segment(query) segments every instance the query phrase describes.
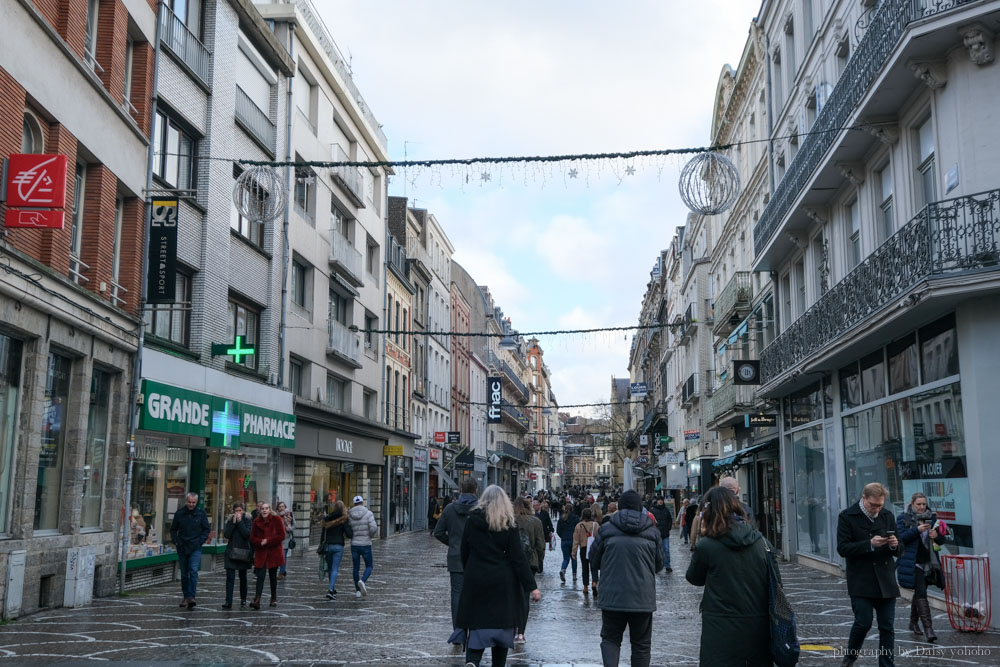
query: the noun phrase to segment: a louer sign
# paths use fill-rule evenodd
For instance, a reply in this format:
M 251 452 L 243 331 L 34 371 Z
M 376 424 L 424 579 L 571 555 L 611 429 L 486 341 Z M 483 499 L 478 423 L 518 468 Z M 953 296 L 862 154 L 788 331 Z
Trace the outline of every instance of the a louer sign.
M 195 436 L 208 439 L 210 446 L 237 448 L 242 444 L 295 447 L 296 416 L 289 414 L 144 379 L 141 397 L 142 406 L 139 429 Z

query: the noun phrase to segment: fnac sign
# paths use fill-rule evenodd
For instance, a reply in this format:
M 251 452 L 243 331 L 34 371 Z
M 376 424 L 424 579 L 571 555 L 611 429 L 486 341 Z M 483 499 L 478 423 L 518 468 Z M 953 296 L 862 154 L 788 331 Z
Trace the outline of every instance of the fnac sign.
M 9 228 L 35 227 L 61 229 L 63 225 L 67 171 L 67 157 L 63 155 L 25 154 L 12 154 L 9 159 L 6 182 L 6 203 L 9 208 L 5 217 L 5 225 Z

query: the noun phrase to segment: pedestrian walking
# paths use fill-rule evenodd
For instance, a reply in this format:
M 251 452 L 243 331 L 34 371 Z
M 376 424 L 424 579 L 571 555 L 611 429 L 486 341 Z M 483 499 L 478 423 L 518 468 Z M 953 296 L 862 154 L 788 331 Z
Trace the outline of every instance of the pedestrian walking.
M 589 557 L 589 550 L 599 528 L 599 523 L 593 519 L 593 514 L 591 508 L 585 508 L 582 513 L 581 521 L 575 526 L 572 545 L 572 558 L 576 559 L 579 554 L 584 594 L 588 594 L 591 584 L 590 579 L 591 561 Z M 593 587 L 595 595 L 597 590 L 596 575 Z
M 656 501 L 650 511 L 653 515 L 660 533 L 665 556 L 665 572 L 672 573 L 670 558 L 669 538 L 673 520 L 669 507 L 667 506 L 663 497 L 661 495 Z
M 604 513 L 600 502 L 595 502 L 590 505 L 592 520 L 600 524 Z
M 874 482 L 865 486 L 860 501 L 841 512 L 838 519 L 837 542 L 837 553 L 846 559 L 846 577 L 854 618 L 848 641 L 848 651 L 842 662 L 842 667 L 848 667 L 854 664 L 875 616 L 879 633 L 879 666 L 886 667 L 894 666 L 894 627 L 895 602 L 900 593 L 895 578 L 895 561 L 899 542 L 896 533 L 896 522 L 891 512 L 884 507 L 888 493 L 882 484 Z
M 541 521 L 545 542 L 550 550 L 554 549 L 553 535 L 555 531 L 546 503 L 535 500 L 532 504 L 535 516 Z M 544 553 L 538 563 L 538 573 L 542 573 L 544 569 Z
M 441 515 L 438 498 L 432 494 L 429 499 L 428 510 L 427 514 L 429 530 L 432 534 Z
M 927 585 L 935 585 L 943 588 L 944 578 L 937 549 L 947 540 L 936 513 L 929 508 L 926 495 L 917 491 L 911 497 L 910 505 L 896 519 L 896 536 L 903 546 L 902 552 L 897 561 L 897 578 L 900 586 L 913 590 L 909 628 L 916 635 L 924 634 L 929 642 L 934 643 L 938 638 L 932 626 L 932 616 L 927 596 Z M 922 634 L 918 621 L 924 625 Z
M 353 567 L 352 573 L 355 586 L 355 597 L 359 598 L 368 594 L 367 582 L 373 570 L 372 539 L 378 535 L 378 527 L 372 512 L 364 506 L 364 498 L 360 495 L 356 495 L 353 500 L 353 506 L 348 513 L 352 533 L 351 544 L 352 563 Z M 366 566 L 363 573 L 359 578 L 360 562 L 363 557 Z
M 736 496 L 725 487 L 715 487 L 705 494 L 701 505 L 704 534 L 698 541 L 685 575 L 688 582 L 696 586 L 705 586 L 701 603 L 702 625 L 699 659 L 699 665 L 740 665 L 744 667 L 771 667 L 769 611 L 769 553 L 764 537 L 747 522 L 745 512 Z
M 329 576 L 329 583 L 326 597 L 330 600 L 337 600 L 336 582 L 345 548 L 345 539 L 353 536 L 345 504 L 341 500 L 337 500 L 334 504 L 331 511 L 322 519 L 323 532 L 321 536 L 321 543 L 322 555 L 325 559 Z
M 642 509 L 640 496 L 632 489 L 621 494 L 618 511 L 611 515 L 609 522 L 599 528 L 590 560 L 601 572 L 601 591 L 597 604 L 602 611 L 601 644 L 602 661 L 605 667 L 615 667 L 619 664 L 621 644 L 625 630 L 628 626 L 632 651 L 631 664 L 637 667 L 649 667 L 650 661 L 653 613 L 656 609 L 656 573 L 664 568 L 664 558 L 658 529 Z
M 684 527 L 681 536 L 685 544 L 688 544 L 690 537 L 694 519 L 698 511 L 698 507 L 696 499 L 690 499 L 686 502 L 686 506 L 684 509 Z
M 258 515 L 252 522 L 250 541 L 254 549 L 254 564 L 256 580 L 256 588 L 255 597 L 249 606 L 254 609 L 260 609 L 265 577 L 269 578 L 271 595 L 269 606 L 273 607 L 277 606 L 277 573 L 284 560 L 283 541 L 285 537 L 284 522 L 272 509 L 268 503 L 258 503 Z
M 618 511 L 618 502 L 612 501 L 608 503 L 607 511 L 601 519 L 600 524 L 603 525 L 609 522 L 613 514 Z
M 181 585 L 183 598 L 179 606 L 191 609 L 196 606 L 197 585 L 202 553 L 202 546 L 209 537 L 211 529 L 206 513 L 198 505 L 198 493 L 190 492 L 185 495 L 185 505 L 175 512 L 170 528 L 171 537 L 177 553 L 180 570 Z
M 529 591 L 531 599 L 537 602 L 541 597 L 522 546 L 511 503 L 506 493 L 499 486 L 491 485 L 483 493 L 474 511 L 470 513 L 463 534 L 460 552 L 464 573 L 464 584 L 459 605 L 458 620 L 460 627 L 466 631 L 466 664 L 478 667 L 486 648 L 491 648 L 493 667 L 504 667 L 508 650 L 514 647 L 514 636 L 522 598 L 518 589 Z
M 522 546 L 533 574 L 540 573 L 545 554 L 546 545 L 542 523 L 532 512 L 532 508 L 527 499 L 519 498 L 513 504 L 515 519 L 521 541 Z M 529 591 L 522 590 L 520 613 L 517 621 L 515 643 L 525 643 L 525 629 L 530 610 Z
M 461 558 L 462 537 L 467 519 L 478 502 L 476 481 L 470 477 L 465 477 L 460 484 L 460 495 L 457 502 L 449 504 L 441 514 L 434 530 L 434 537 L 448 546 L 447 560 L 451 589 L 451 602 L 452 632 L 448 639 L 449 644 L 464 645 L 464 631 L 459 628 L 457 621 L 458 605 L 463 586 L 464 571 Z
M 750 506 L 743 501 L 740 495 L 741 491 L 738 481 L 735 477 L 729 476 L 725 476 L 720 479 L 718 485 L 731 491 L 736 496 L 738 501 L 743 509 L 746 516 L 747 522 L 756 528 L 755 516 Z
M 293 513 L 287 507 L 286 503 L 279 501 L 276 506 L 276 513 L 282 519 L 285 530 L 285 537 L 282 544 L 284 558 L 281 566 L 279 567 L 278 578 L 283 580 L 286 576 L 286 568 L 289 551 L 295 548 L 294 532 L 295 522 Z
M 239 575 L 240 595 L 240 608 L 246 607 L 248 590 L 247 572 L 252 564 L 253 555 L 250 541 L 251 529 L 251 519 L 245 512 L 245 507 L 242 502 L 233 505 L 233 513 L 224 524 L 223 535 L 227 542 L 224 554 L 224 565 L 226 573 L 225 603 L 221 606 L 225 611 L 232 608 L 235 583 L 235 578 Z
M 560 579 L 564 584 L 566 580 L 565 573 L 568 565 L 572 564 L 572 576 L 574 584 L 577 578 L 577 561 L 572 555 L 572 548 L 574 531 L 576 526 L 579 521 L 579 517 L 573 510 L 573 506 L 571 502 L 567 501 L 563 506 L 563 511 L 557 523 L 556 531 L 560 541 L 563 554 L 563 559 L 560 571 Z

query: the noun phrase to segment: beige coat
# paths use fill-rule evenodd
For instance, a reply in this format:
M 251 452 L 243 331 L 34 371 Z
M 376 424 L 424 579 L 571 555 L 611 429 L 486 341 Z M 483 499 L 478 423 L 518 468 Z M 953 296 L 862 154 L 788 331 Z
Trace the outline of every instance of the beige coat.
M 600 525 L 597 521 L 584 522 L 582 521 L 576 525 L 573 535 L 573 541 L 571 551 L 571 556 L 576 559 L 578 548 L 585 557 L 588 539 L 591 536 L 596 537 L 597 531 Z
M 694 551 L 696 543 L 701 536 L 701 513 L 698 511 L 693 519 L 689 539 L 691 551 Z

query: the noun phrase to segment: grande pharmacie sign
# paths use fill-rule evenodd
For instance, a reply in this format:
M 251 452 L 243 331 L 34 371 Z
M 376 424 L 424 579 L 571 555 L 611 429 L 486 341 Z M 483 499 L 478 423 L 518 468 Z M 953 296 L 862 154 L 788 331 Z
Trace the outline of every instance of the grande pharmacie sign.
M 210 446 L 235 449 L 244 444 L 284 447 L 295 447 L 296 416 L 289 414 L 148 380 L 143 380 L 139 429 L 180 434 L 206 438 Z

